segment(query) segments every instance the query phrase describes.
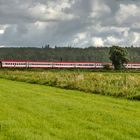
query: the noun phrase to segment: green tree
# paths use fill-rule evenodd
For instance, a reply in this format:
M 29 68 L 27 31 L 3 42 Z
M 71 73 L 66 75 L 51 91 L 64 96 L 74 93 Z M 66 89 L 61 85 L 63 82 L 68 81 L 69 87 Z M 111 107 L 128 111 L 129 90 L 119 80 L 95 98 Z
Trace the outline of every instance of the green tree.
M 128 61 L 128 53 L 126 48 L 124 48 L 117 46 L 112 46 L 110 49 L 109 53 L 110 57 L 109 57 L 112 62 L 112 66 L 113 65 L 115 69 L 120 69 L 124 68 L 124 63 L 125 65 Z

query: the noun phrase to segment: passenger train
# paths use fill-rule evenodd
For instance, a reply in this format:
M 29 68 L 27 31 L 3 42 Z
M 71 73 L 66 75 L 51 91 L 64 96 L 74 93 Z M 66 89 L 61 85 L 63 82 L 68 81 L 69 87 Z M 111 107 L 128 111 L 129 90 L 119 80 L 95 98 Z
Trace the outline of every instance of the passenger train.
M 96 68 L 99 69 L 104 68 L 105 65 L 110 65 L 111 67 L 111 63 L 94 62 L 55 62 L 39 61 L 27 61 L 11 60 L 1 60 L 0 63 L 0 67 L 3 68 L 86 68 L 93 69 L 91 68 L 96 69 Z M 129 63 L 124 65 L 126 66 L 124 67 L 131 69 L 140 69 L 140 63 Z

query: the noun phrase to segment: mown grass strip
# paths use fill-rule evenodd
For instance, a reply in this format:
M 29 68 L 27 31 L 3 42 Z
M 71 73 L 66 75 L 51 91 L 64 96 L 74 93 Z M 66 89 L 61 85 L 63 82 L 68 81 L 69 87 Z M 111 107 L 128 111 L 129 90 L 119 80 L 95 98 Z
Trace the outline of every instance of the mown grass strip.
M 94 140 L 139 140 L 140 136 L 140 102 L 136 101 L 131 101 L 123 99 L 108 97 L 100 95 L 91 94 L 87 94 L 78 91 L 66 90 L 44 86 L 11 81 L 2 79 L 0 79 L 0 140 L 24 140 L 28 139 L 33 140 Z

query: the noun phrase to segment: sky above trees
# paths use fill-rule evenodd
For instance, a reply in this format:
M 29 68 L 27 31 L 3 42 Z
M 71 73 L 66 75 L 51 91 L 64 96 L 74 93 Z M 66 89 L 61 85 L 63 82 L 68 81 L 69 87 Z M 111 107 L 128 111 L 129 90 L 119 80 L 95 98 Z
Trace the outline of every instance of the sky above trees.
M 120 45 L 125 45 L 129 46 L 133 45 L 136 46 L 140 46 L 140 0 L 0 0 L 0 47 L 19 46 L 32 46 L 41 47 L 42 45 L 49 44 L 52 46 L 67 46 L 80 47 L 97 46 Z

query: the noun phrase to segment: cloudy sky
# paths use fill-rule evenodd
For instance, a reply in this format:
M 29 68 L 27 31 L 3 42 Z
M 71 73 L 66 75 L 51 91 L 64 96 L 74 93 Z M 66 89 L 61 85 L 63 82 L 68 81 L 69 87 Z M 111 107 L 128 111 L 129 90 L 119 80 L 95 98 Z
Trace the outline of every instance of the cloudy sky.
M 33 46 L 40 47 L 45 44 L 49 44 L 52 46 L 56 45 L 59 46 L 68 46 L 66 45 L 77 47 L 87 47 L 91 45 L 97 46 L 116 45 L 131 45 L 140 46 L 140 0 L 0 0 L 0 47 L 19 46 Z

